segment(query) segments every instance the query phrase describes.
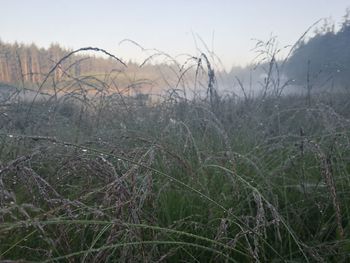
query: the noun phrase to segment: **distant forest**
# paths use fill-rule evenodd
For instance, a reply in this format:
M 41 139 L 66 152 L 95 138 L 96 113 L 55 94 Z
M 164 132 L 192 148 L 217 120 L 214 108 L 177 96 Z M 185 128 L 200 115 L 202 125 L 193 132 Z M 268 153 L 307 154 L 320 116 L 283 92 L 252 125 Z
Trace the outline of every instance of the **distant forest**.
M 123 86 L 130 85 L 130 83 L 139 83 L 138 88 L 142 89 L 145 85 L 164 86 L 163 80 L 159 76 L 159 68 L 162 68 L 164 75 L 171 69 L 168 65 L 162 64 L 155 66 L 149 63 L 142 66 L 142 68 L 137 64 L 130 61 L 126 62 L 126 67 L 112 57 L 104 56 L 95 56 L 94 53 L 80 52 L 70 56 L 59 64 L 58 62 L 72 51 L 63 48 L 57 44 L 53 44 L 47 49 L 37 47 L 34 43 L 30 45 L 15 43 L 5 43 L 0 40 L 0 83 L 10 84 L 16 86 L 38 86 L 45 78 L 55 65 L 59 66 L 51 73 L 50 78 L 53 82 L 58 83 L 64 80 L 78 78 L 91 77 L 102 80 L 109 74 L 109 76 L 118 76 L 118 85 Z
M 283 76 L 294 81 L 294 83 L 300 86 L 311 84 L 315 86 L 328 86 L 333 85 L 347 88 L 350 84 L 350 11 L 348 9 L 340 26 L 337 31 L 334 24 L 325 20 L 324 25 L 317 28 L 312 37 L 304 37 L 297 43 L 285 64 Z M 57 44 L 53 44 L 47 49 L 37 47 L 35 44 L 28 45 L 16 43 L 5 43 L 0 40 L 0 82 L 15 85 L 22 85 L 26 84 L 38 85 L 59 60 L 72 51 L 64 49 Z M 123 73 L 119 80 L 125 85 L 137 75 L 138 79 L 153 80 L 159 88 L 169 85 L 166 79 L 176 71 L 168 64 L 156 64 L 147 63 L 141 67 L 137 64 L 132 62 L 126 62 L 127 68 L 111 57 L 98 57 L 83 53 L 79 53 L 71 56 L 58 66 L 52 74 L 52 80 L 57 82 L 69 77 L 94 76 L 103 75 L 113 72 Z M 244 68 L 234 66 L 230 72 L 218 72 L 223 78 L 227 86 L 234 85 L 235 77 L 245 76 L 253 69 L 251 65 Z M 178 66 L 175 79 L 181 76 Z M 268 67 L 269 60 L 264 65 Z M 256 75 L 262 73 L 257 70 Z
M 341 25 L 340 24 L 340 29 L 336 30 L 334 23 L 324 20 L 323 26 L 317 29 L 314 36 L 312 38 L 300 41 L 288 60 L 286 70 L 288 77 L 294 79 L 298 84 L 303 84 L 307 81 L 311 82 L 312 85 L 327 85 L 331 84 L 339 87 L 346 87 L 350 86 L 350 9 L 348 9 Z
M 59 60 L 71 51 L 62 48 L 57 44 L 53 44 L 47 49 L 39 48 L 34 44 L 28 45 L 15 43 L 11 44 L 0 42 L 0 81 L 7 83 L 12 83 L 27 82 L 36 83 L 40 82 Z M 54 73 L 54 78 L 57 82 L 64 77 L 64 73 L 74 76 L 103 72 L 108 72 L 122 67 L 114 60 L 110 58 L 91 57 L 80 55 L 74 55 L 65 60 L 57 69 Z

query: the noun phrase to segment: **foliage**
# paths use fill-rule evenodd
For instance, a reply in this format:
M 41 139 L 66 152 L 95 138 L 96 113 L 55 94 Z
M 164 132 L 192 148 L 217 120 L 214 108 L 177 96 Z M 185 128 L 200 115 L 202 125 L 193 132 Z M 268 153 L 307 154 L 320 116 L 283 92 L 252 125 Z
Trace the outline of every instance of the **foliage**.
M 21 261 L 153 262 L 157 261 L 242 262 L 305 261 L 312 262 L 347 261 L 349 257 L 349 171 L 349 93 L 315 97 L 311 104 L 306 106 L 303 98 L 298 96 L 279 96 L 249 97 L 239 101 L 233 96 L 222 97 L 217 94 L 214 101 L 206 96 L 189 100 L 171 92 L 156 104 L 147 101 L 147 96 L 128 97 L 113 90 L 98 88 L 91 96 L 86 93 L 91 87 L 90 83 L 76 81 L 75 85 L 81 88 L 61 95 L 54 94 L 35 101 L 23 100 L 19 92 L 2 102 L 0 121 L 0 260 Z
M 349 14 L 350 10 L 348 10 L 340 29 L 336 32 L 334 25 L 326 20 L 324 26 L 316 31 L 315 35 L 309 39 L 300 41 L 288 61 L 287 66 L 287 72 L 289 77 L 295 79 L 297 83 L 305 85 L 307 81 L 311 82 L 320 89 L 323 86 L 327 86 L 331 85 L 342 88 L 348 88 L 350 81 L 350 47 L 350 31 Z

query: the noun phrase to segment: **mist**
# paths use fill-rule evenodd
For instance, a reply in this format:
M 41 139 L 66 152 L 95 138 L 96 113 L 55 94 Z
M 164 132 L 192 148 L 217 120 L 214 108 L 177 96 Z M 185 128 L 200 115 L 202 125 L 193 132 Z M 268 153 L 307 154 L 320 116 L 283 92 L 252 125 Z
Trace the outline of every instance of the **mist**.
M 0 262 L 345 262 L 349 262 L 350 191 L 350 11 L 342 1 L 245 2 L 231 1 L 151 2 L 83 1 L 53 2 L 44 1 L 24 2 L 13 10 L 12 0 L 2 4 L 0 37 L 5 36 L 0 42 Z M 314 16 L 329 13 L 342 17 L 334 21 Z M 279 34 L 270 34 L 274 27 Z

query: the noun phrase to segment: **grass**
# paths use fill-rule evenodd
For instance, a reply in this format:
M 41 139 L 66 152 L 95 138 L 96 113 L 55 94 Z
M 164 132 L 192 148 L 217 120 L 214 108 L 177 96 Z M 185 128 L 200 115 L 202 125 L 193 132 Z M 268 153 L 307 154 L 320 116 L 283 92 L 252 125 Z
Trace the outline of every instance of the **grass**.
M 266 95 L 237 100 L 234 96 L 220 97 L 214 89 L 215 76 L 207 58 L 212 98 L 194 99 L 166 97 L 157 104 L 149 104 L 142 96 L 131 98 L 99 90 L 95 96 L 86 96 L 83 84 L 77 81 L 78 91 L 37 101 L 13 100 L 3 104 L 0 115 L 0 259 L 6 261 L 43 262 L 301 262 L 346 262 L 350 259 L 349 226 L 350 180 L 349 110 L 347 102 L 350 95 L 345 93 L 314 97 L 310 106 L 301 95 L 280 96 Z

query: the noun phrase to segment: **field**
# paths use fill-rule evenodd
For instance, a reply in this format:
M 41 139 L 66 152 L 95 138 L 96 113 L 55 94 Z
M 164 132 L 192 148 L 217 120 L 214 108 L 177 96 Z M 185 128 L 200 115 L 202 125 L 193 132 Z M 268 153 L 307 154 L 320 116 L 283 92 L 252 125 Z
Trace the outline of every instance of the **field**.
M 125 96 L 102 87 L 91 93 L 92 86 L 82 82 L 76 83 L 78 88 L 59 96 L 55 94 L 41 98 L 35 96 L 28 100 L 13 92 L 12 98 L 2 98 L 0 113 L 0 260 L 7 262 L 265 262 L 348 262 L 350 255 L 349 231 L 350 227 L 350 93 L 345 91 L 282 96 L 277 92 L 239 98 L 233 95 L 219 96 L 214 89 L 213 75 L 209 74 L 206 96 L 189 98 L 177 94 L 175 90 L 153 104 L 145 96 Z

